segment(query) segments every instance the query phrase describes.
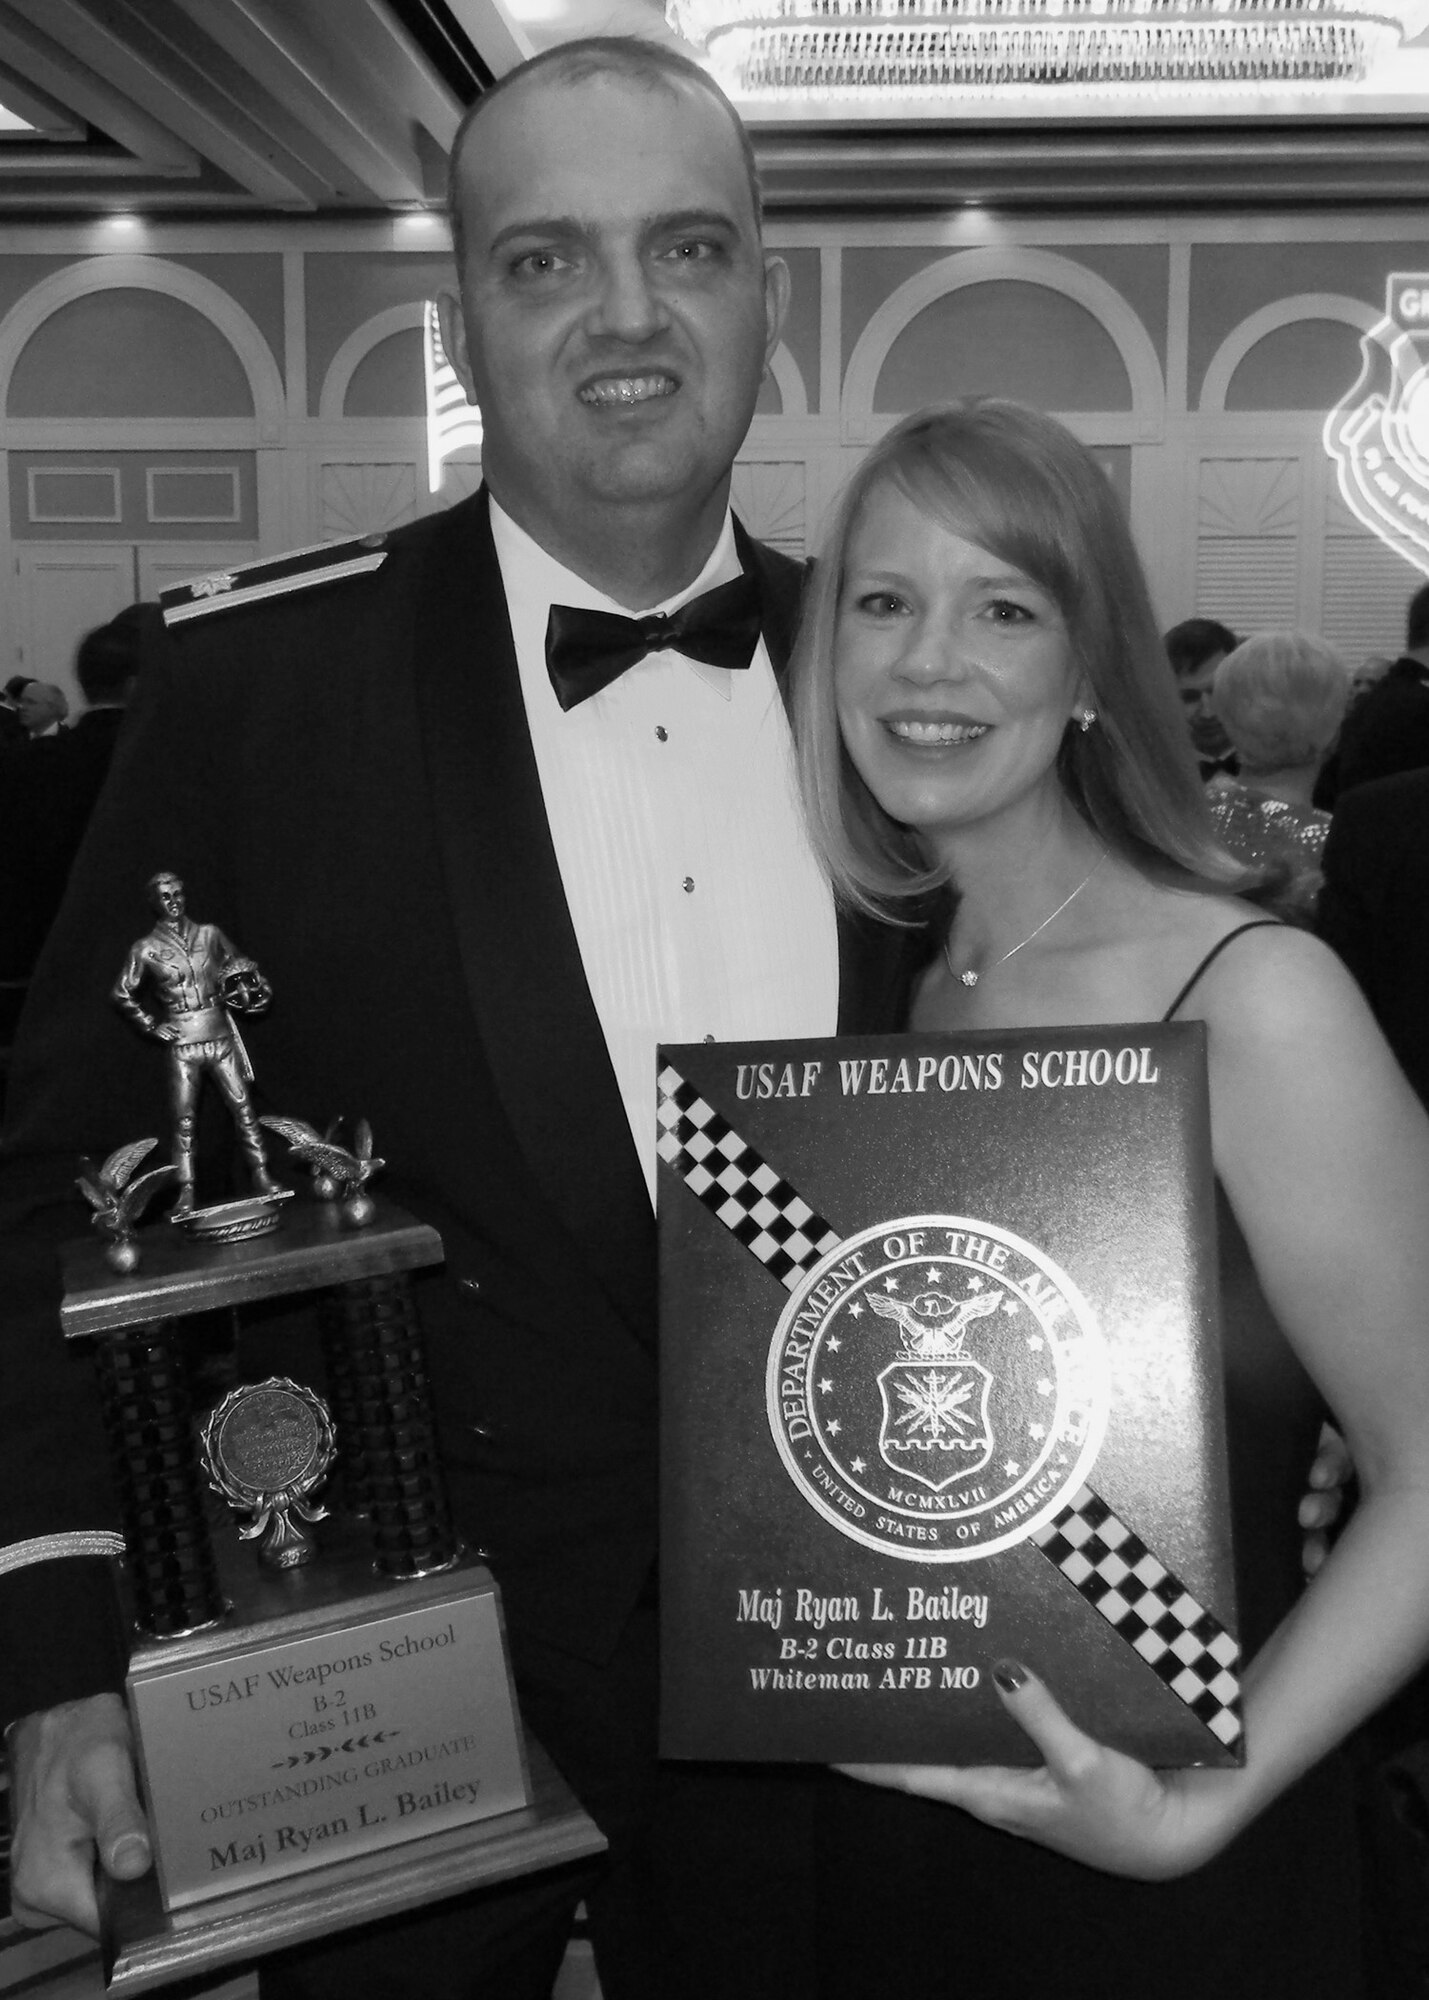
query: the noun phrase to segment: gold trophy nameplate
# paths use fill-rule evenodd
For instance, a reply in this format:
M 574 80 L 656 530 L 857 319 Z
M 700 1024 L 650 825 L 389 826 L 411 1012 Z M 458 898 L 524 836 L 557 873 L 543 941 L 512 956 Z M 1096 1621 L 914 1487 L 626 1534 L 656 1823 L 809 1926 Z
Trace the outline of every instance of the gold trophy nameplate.
M 231 1628 L 137 1649 L 128 1682 L 165 1906 L 173 1909 L 526 1806 L 526 1774 L 506 1668 L 498 1597 L 487 1571 L 470 1561 L 433 1577 L 371 1588 L 369 1596 L 246 1627 L 239 1646 Z

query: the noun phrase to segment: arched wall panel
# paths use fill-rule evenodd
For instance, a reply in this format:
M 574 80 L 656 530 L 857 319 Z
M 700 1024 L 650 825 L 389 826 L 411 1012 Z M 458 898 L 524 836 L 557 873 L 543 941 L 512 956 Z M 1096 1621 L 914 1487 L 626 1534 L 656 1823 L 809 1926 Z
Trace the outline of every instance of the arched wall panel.
M 1013 394 L 1063 416 L 1101 460 L 1131 516 L 1163 622 L 1233 604 L 1236 622 L 1320 625 L 1351 653 L 1393 649 L 1415 572 L 1343 513 L 1319 437 L 1326 408 L 1349 389 L 1361 334 L 1382 316 L 1388 275 L 1429 269 L 1429 203 L 1404 215 L 999 219 L 974 215 L 770 217 L 766 245 L 789 261 L 797 294 L 734 479 L 735 499 L 757 531 L 796 553 L 815 545 L 834 495 L 868 443 L 912 403 L 969 390 Z M 420 371 L 421 303 L 451 276 L 447 259 L 376 224 L 236 226 L 148 225 L 143 248 L 109 251 L 92 228 L 0 228 L 0 543 L 0 596 L 15 590 L 13 553 L 45 528 L 29 496 L 76 518 L 54 535 L 123 542 L 134 508 L 106 526 L 82 467 L 102 463 L 166 496 L 150 512 L 193 516 L 174 535 L 233 534 L 263 553 L 398 524 L 471 487 L 475 465 L 450 469 L 438 496 L 428 492 Z M 146 533 L 135 575 L 159 575 L 171 561 Z M 6 600 L 2 629 L 16 635 L 24 621 Z M 223 483 L 240 495 L 226 528 Z

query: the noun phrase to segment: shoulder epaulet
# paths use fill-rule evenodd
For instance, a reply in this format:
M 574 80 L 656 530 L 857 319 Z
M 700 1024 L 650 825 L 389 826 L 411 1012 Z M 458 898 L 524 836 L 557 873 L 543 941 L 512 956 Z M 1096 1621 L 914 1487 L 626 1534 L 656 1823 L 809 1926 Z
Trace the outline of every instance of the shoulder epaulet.
M 386 561 L 385 534 L 374 534 L 343 543 L 326 543 L 199 576 L 161 591 L 159 600 L 166 626 L 237 605 L 246 604 L 375 571 Z
M 96 1557 L 117 1558 L 123 1556 L 126 1546 L 123 1536 L 107 1530 L 88 1530 L 54 1534 L 12 1544 L 0 1549 L 0 1576 L 37 1564 L 67 1557 Z

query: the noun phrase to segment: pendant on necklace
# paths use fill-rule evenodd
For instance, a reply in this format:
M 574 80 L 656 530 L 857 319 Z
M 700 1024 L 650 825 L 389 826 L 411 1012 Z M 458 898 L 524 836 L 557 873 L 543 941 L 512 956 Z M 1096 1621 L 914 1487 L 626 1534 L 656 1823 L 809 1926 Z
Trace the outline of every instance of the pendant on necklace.
M 974 987 L 978 982 L 978 972 L 969 968 L 958 975 L 961 982 L 966 987 Z

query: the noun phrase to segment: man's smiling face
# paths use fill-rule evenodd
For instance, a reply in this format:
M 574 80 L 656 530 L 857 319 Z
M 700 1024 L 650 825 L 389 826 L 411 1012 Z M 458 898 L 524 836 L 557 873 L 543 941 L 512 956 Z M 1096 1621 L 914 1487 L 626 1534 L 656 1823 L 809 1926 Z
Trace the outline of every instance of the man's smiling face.
M 459 323 L 450 311 L 443 326 L 448 352 L 483 413 L 485 476 L 502 507 L 555 554 L 578 540 L 593 511 L 610 522 L 654 504 L 713 521 L 723 514 L 730 467 L 748 429 L 766 359 L 778 337 L 788 276 L 776 259 L 766 269 L 738 137 L 718 102 L 700 88 L 674 81 L 654 87 L 610 73 L 566 83 L 556 73 L 507 90 L 471 127 L 457 173 L 466 248 Z

